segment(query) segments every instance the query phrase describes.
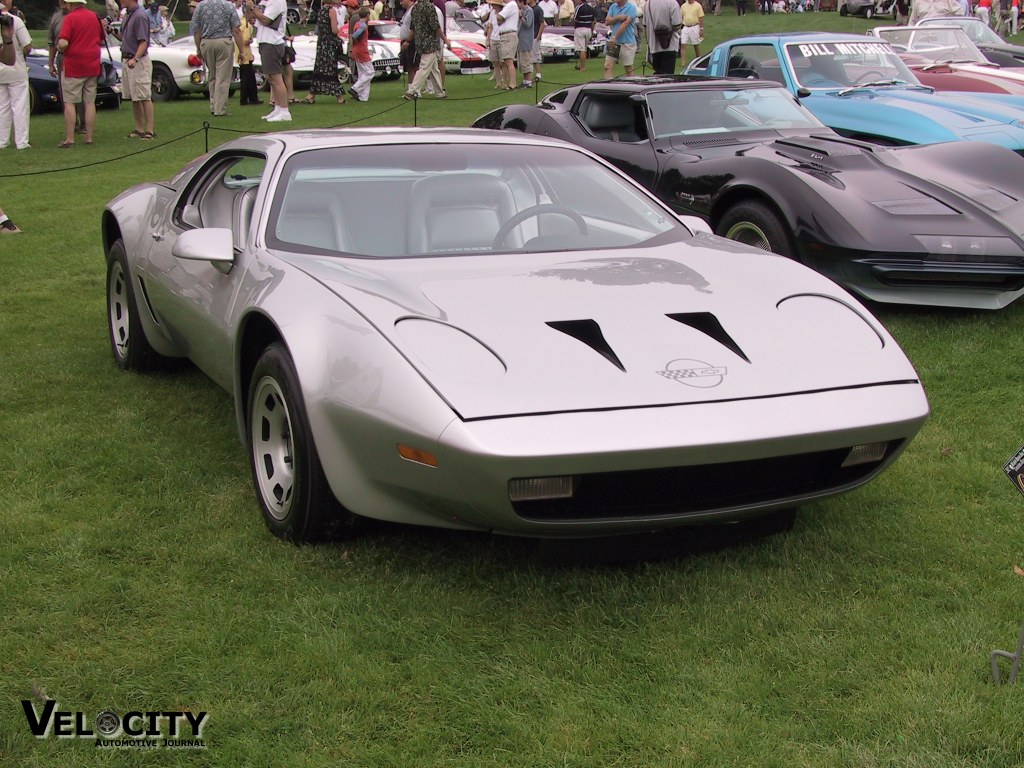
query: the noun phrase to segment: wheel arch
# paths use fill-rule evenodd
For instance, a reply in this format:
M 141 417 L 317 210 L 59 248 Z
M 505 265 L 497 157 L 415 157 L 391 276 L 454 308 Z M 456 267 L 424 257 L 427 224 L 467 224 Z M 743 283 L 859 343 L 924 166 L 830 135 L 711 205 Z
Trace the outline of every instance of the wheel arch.
M 101 223 L 101 231 L 103 250 L 105 259 L 109 259 L 108 255 L 111 247 L 116 240 L 123 239 L 123 235 L 121 227 L 115 215 L 108 209 L 103 212 Z
M 772 190 L 766 186 L 756 186 L 744 184 L 727 187 L 712 204 L 709 221 L 713 231 L 717 232 L 722 220 L 727 212 L 736 204 L 749 201 L 758 202 L 764 205 L 775 214 L 786 227 L 791 249 L 803 261 L 803 251 L 800 242 L 796 235 L 797 227 L 795 213 L 788 203 L 789 197 L 776 190 Z
M 265 313 L 258 311 L 253 311 L 248 313 L 242 321 L 237 338 L 235 353 L 236 357 L 235 374 L 235 408 L 239 435 L 243 443 L 247 444 L 246 406 L 248 399 L 251 376 L 257 362 L 265 349 L 277 341 L 287 346 L 282 333 L 275 323 Z

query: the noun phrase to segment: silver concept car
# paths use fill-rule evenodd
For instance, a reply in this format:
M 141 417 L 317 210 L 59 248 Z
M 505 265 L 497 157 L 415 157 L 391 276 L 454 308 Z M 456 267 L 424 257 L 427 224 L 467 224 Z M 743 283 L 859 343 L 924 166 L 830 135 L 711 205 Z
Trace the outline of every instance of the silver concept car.
M 169 357 L 186 357 L 232 394 L 264 521 L 277 536 L 305 542 L 364 517 L 540 537 L 590 536 L 753 517 L 843 492 L 868 481 L 896 458 L 925 422 L 929 408 L 916 372 L 890 334 L 855 299 L 828 279 L 793 261 L 696 231 L 632 180 L 584 149 L 541 137 L 472 130 L 369 129 L 268 134 L 232 140 L 193 162 L 168 182 L 141 184 L 110 201 L 102 217 L 112 355 L 121 369 L 149 369 Z

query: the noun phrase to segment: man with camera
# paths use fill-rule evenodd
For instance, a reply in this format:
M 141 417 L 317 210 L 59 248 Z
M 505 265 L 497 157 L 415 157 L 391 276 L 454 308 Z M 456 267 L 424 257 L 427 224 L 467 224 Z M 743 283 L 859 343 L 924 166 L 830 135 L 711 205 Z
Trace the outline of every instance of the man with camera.
M 31 50 L 31 38 L 23 22 L 19 17 L 7 12 L 5 5 L 0 1 L 0 27 L 5 55 L 0 61 L 0 149 L 8 147 L 13 126 L 14 141 L 17 149 L 29 149 L 29 94 L 28 71 L 25 57 Z M 13 59 L 11 64 L 3 63 L 7 59 Z
M 65 17 L 61 27 L 57 48 L 63 55 L 63 77 L 61 82 L 64 105 L 65 139 L 57 148 L 70 148 L 74 146 L 75 134 L 76 104 L 84 104 L 85 128 L 85 145 L 92 145 L 96 114 L 95 103 L 98 81 L 101 71 L 100 49 L 105 36 L 105 31 L 98 16 L 86 8 L 85 0 L 65 0 L 69 6 L 74 6 Z

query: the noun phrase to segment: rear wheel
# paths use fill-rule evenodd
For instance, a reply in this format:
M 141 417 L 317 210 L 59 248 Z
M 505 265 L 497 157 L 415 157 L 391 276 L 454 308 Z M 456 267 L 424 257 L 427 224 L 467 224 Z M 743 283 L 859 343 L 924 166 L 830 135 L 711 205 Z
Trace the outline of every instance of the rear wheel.
M 774 211 L 763 203 L 755 200 L 748 200 L 736 204 L 726 212 L 716 229 L 716 233 L 729 239 L 792 258 L 795 254 L 787 228 Z
M 164 63 L 154 63 L 152 70 L 151 93 L 153 102 L 164 102 L 172 100 L 178 95 L 178 88 L 170 70 Z
M 865 19 L 871 19 L 874 15 L 874 10 L 873 6 L 868 6 L 865 10 Z
M 287 24 L 298 25 L 300 20 L 300 11 L 296 8 L 287 8 Z
M 849 13 L 847 5 L 845 3 L 840 6 L 839 11 L 839 16 L 846 17 Z
M 254 484 L 265 523 L 275 536 L 298 543 L 321 540 L 331 528 L 351 523 L 351 515 L 341 508 L 329 487 L 313 440 L 296 372 L 290 356 L 282 344 L 274 343 L 267 347 L 257 362 L 250 380 L 247 415 L 250 462 Z

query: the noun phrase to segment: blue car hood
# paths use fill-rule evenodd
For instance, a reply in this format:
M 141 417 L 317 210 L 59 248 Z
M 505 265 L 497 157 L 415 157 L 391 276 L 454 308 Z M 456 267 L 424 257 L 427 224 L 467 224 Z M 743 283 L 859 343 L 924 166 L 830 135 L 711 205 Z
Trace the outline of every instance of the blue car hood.
M 955 140 L 985 141 L 1016 150 L 1024 150 L 1024 98 L 1004 95 L 1000 98 L 970 94 L 935 94 L 925 90 L 895 87 L 882 90 L 857 90 L 840 97 L 837 92 L 816 92 L 802 99 L 802 103 L 829 127 L 848 135 L 885 136 L 911 144 L 927 144 Z

